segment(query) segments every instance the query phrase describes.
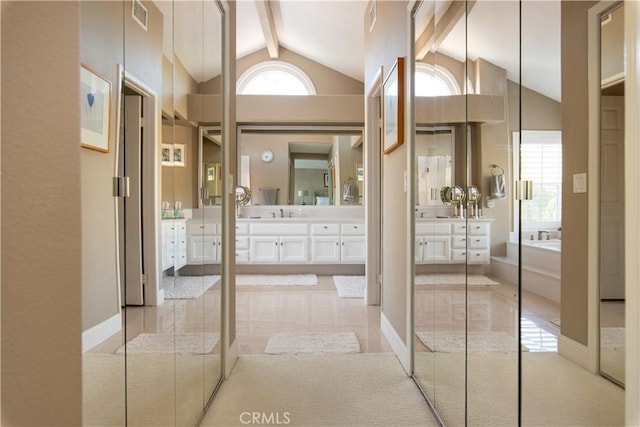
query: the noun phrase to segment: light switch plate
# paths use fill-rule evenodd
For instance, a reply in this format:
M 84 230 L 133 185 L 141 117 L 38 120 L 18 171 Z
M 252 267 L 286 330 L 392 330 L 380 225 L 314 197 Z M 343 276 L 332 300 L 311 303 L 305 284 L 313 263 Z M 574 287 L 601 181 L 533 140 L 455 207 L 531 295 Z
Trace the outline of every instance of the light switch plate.
M 573 177 L 573 193 L 586 193 L 587 191 L 587 174 L 585 173 L 582 173 L 578 174 L 574 174 Z

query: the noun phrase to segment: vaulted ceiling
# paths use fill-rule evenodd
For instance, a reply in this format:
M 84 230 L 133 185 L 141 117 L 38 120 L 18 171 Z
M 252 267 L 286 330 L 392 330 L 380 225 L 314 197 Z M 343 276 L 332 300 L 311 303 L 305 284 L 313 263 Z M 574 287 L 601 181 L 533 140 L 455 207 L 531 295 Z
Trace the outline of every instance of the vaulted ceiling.
M 560 0 L 522 2 L 522 26 L 519 20 L 520 2 L 508 1 L 477 0 L 468 2 L 462 10 L 469 13 L 448 14 L 455 17 L 438 40 L 438 50 L 458 60 L 483 58 L 496 65 L 506 69 L 508 78 L 554 99 L 560 100 Z M 280 48 L 285 48 L 360 81 L 364 81 L 364 25 L 368 2 L 363 0 L 237 0 L 237 57 L 241 57 L 261 49 L 267 49 L 271 57 L 277 59 Z M 156 1 L 165 16 L 173 12 L 176 16 L 175 33 L 175 51 L 195 79 L 201 82 L 220 72 L 220 59 L 209 59 L 205 65 L 198 59 L 202 51 L 202 43 L 188 38 L 202 37 L 202 33 L 194 30 L 203 14 L 214 16 L 213 1 L 204 11 L 199 2 L 175 2 L 175 11 L 171 12 L 169 1 Z M 423 10 L 435 8 L 437 22 L 449 11 L 464 4 L 460 1 L 425 1 Z M 205 35 L 211 44 L 220 37 L 208 26 L 204 26 Z M 520 73 L 520 53 L 522 53 L 522 73 Z M 520 29 L 522 33 L 522 51 L 520 47 Z M 171 48 L 165 46 L 165 55 Z

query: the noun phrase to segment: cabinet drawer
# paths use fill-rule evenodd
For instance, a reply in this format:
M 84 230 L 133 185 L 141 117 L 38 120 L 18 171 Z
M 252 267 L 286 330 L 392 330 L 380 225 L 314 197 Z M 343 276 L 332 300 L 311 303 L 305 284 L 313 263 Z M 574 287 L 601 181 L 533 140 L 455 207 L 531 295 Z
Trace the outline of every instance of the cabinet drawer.
M 468 240 L 466 235 L 456 235 L 452 236 L 452 248 L 457 249 L 466 249 L 467 247 Z
M 250 235 L 269 235 L 273 236 L 292 235 L 308 235 L 308 224 L 294 223 L 254 223 L 250 225 Z
M 468 263 L 471 264 L 484 264 L 489 263 L 489 250 L 487 249 L 485 250 L 470 250 L 469 252 Z
M 452 234 L 467 234 L 468 228 L 469 230 L 468 223 L 466 222 L 454 222 L 452 225 Z
M 365 233 L 365 229 L 364 224 L 360 223 L 356 224 L 342 224 L 341 227 L 341 234 L 344 235 L 364 235 Z
M 235 227 L 236 229 L 236 235 L 248 235 L 249 233 L 249 223 L 236 223 Z
M 468 247 L 471 249 L 484 249 L 488 248 L 488 237 L 485 235 L 480 235 L 476 236 L 470 235 L 468 239 Z
M 417 222 L 415 226 L 415 234 L 443 235 L 450 234 L 451 232 L 451 223 L 447 222 Z
M 311 224 L 311 235 L 340 235 L 340 224 Z
M 484 235 L 488 234 L 488 223 L 469 223 L 468 226 L 470 235 Z
M 236 249 L 244 249 L 248 250 L 249 248 L 249 236 L 239 236 L 237 237 L 236 238 Z
M 188 231 L 189 235 L 195 236 L 202 235 L 208 235 L 210 236 L 218 234 L 217 231 L 217 223 L 210 223 L 194 222 L 188 224 Z

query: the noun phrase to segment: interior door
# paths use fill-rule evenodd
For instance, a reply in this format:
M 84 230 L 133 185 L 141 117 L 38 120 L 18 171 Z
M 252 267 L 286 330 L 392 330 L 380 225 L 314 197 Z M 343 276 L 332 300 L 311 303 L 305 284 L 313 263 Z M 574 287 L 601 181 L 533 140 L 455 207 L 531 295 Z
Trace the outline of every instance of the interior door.
M 142 97 L 138 95 L 128 95 L 124 97 L 125 106 L 124 111 L 124 130 L 125 134 L 124 155 L 125 175 L 129 177 L 129 197 L 124 199 L 124 220 L 122 224 L 126 238 L 124 242 L 125 252 L 124 274 L 125 276 L 124 291 L 126 305 L 144 305 L 142 249 L 142 223 L 141 182 L 142 106 Z

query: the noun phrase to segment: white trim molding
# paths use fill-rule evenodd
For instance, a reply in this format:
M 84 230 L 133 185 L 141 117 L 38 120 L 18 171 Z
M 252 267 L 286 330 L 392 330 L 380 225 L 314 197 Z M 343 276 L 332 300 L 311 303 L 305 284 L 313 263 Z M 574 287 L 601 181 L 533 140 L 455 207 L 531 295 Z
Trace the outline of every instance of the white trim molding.
M 410 353 L 405 344 L 386 317 L 384 313 L 381 313 L 381 331 L 389 343 L 393 351 L 396 355 L 407 374 L 411 376 Z
M 118 332 L 122 330 L 122 318 L 120 312 L 106 320 L 88 329 L 82 333 L 82 353 L 86 352 L 97 345 L 103 342 Z

